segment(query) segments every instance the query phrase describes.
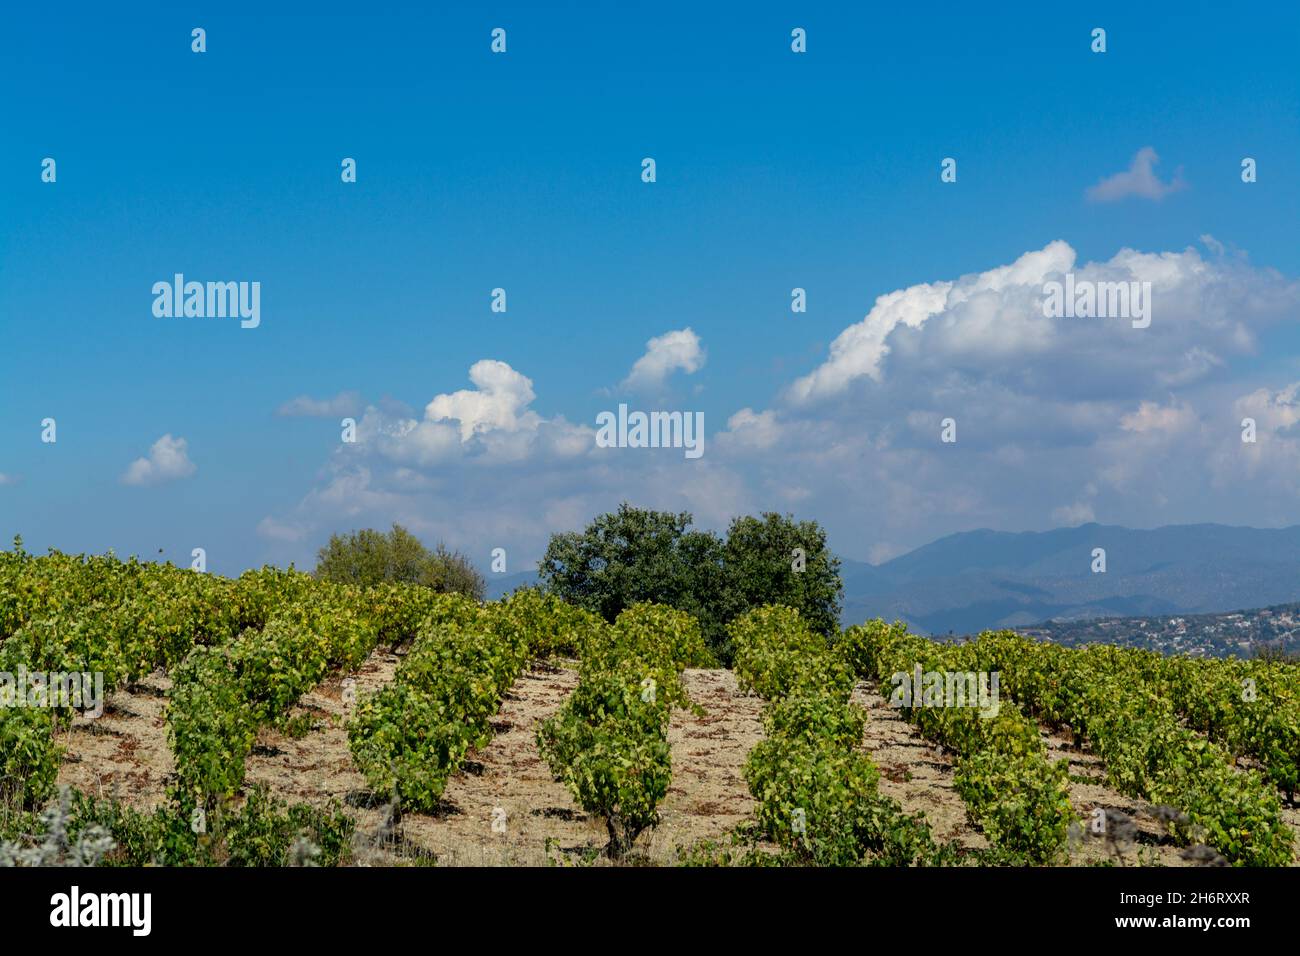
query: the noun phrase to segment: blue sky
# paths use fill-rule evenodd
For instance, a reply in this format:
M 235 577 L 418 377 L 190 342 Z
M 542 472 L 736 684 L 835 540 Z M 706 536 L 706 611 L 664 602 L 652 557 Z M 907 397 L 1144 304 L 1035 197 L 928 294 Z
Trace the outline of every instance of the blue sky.
M 1294 524 L 1297 487 L 1300 277 L 1300 12 L 1283 2 L 1238 11 L 1207 4 L 972 5 L 965 10 L 826 4 L 572 4 L 433 9 L 427 4 L 316 5 L 270 17 L 253 5 L 164 4 L 7 10 L 0 36 L 0 328 L 1 334 L 0 533 L 22 533 L 29 547 L 186 557 L 201 545 L 215 571 L 309 559 L 331 531 L 402 521 L 430 542 L 443 538 L 485 564 L 491 547 L 507 547 L 513 572 L 535 561 L 549 532 L 574 528 L 619 501 L 691 511 L 712 527 L 736 513 L 775 509 L 821 520 L 840 554 L 874 561 L 967 528 L 1040 529 L 1089 519 L 1137 526 L 1209 520 L 1262 525 Z M 850 357 L 808 402 L 790 389 L 827 362 L 832 343 L 891 292 L 990 272 L 1057 241 L 1069 244 L 1072 262 L 1164 277 L 1152 329 L 1038 327 L 1003 319 L 1027 301 L 997 286 L 980 292 L 993 317 L 951 300 L 915 331 L 899 325 L 886 358 Z M 669 450 L 587 448 L 597 414 L 618 404 L 703 411 L 707 452 L 698 463 Z M 190 279 L 260 281 L 262 324 L 153 316 L 151 285 L 180 271 Z M 690 328 L 699 356 L 640 388 L 623 385 L 651 339 Z M 1088 188 L 1127 169 L 1147 146 L 1169 195 L 1089 200 Z M 427 404 L 479 408 L 469 370 L 486 359 L 509 366 L 482 419 L 430 419 Z M 323 416 L 278 414 L 294 398 L 330 399 L 355 392 L 361 442 L 341 448 L 337 400 Z M 164 435 L 185 442 L 181 468 L 162 449 L 147 482 L 124 480 Z M 1244 449 L 1234 433 L 1243 409 L 1260 409 L 1260 444 Z M 958 444 L 937 445 L 938 415 L 958 419 Z M 790 313 L 790 289 L 807 288 L 808 313 Z M 940 183 L 942 158 L 957 158 L 958 182 Z M 489 311 L 492 288 L 507 289 L 508 313 Z M 791 28 L 807 29 L 808 53 L 790 51 Z M 341 158 L 357 159 L 358 182 L 340 182 Z M 489 52 L 492 28 L 507 29 L 507 53 Z M 1241 183 L 1240 161 L 1257 159 L 1259 182 Z M 58 420 L 58 443 L 39 441 L 44 417 Z M 207 29 L 207 53 L 191 53 L 191 28 Z M 1178 260 L 1113 260 L 1125 248 Z M 1092 28 L 1107 29 L 1107 52 L 1090 52 Z M 57 183 L 41 182 L 42 158 L 56 158 Z M 657 183 L 640 181 L 644 156 L 656 158 Z

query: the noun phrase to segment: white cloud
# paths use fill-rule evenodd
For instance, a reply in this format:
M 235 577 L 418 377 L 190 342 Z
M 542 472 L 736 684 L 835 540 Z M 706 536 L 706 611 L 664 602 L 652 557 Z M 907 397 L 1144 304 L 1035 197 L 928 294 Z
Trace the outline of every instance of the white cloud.
M 350 461 L 375 455 L 402 467 L 403 481 L 409 488 L 414 483 L 417 469 L 447 467 L 461 463 L 496 464 L 542 459 L 572 459 L 586 454 L 594 445 L 594 428 L 570 423 L 562 415 L 547 419 L 529 407 L 535 398 L 532 381 L 503 361 L 481 360 L 470 367 L 469 378 L 476 388 L 440 394 L 427 403 L 423 419 L 414 418 L 402 406 L 367 407 L 358 422 L 356 444 L 342 446 L 339 453 Z
M 1160 160 L 1154 148 L 1148 146 L 1141 148 L 1134 157 L 1128 170 L 1103 179 L 1087 191 L 1087 199 L 1096 202 L 1108 202 L 1134 196 L 1158 201 L 1171 193 L 1181 190 L 1185 185 L 1181 177 L 1181 169 L 1175 171 L 1174 179 L 1168 183 L 1161 181 L 1154 171 L 1154 167 Z
M 1075 503 L 1054 509 L 1051 516 L 1055 525 L 1066 527 L 1074 527 L 1095 521 L 1095 516 L 1092 506 L 1085 502 L 1075 502 Z
M 1054 242 L 995 269 L 953 280 L 937 280 L 880 296 L 867 316 L 837 337 L 822 362 L 780 394 L 772 409 L 742 408 L 713 445 L 722 461 L 747 465 L 748 486 L 769 489 L 765 505 L 784 481 L 810 491 L 798 510 L 833 515 L 826 523 L 848 556 L 861 556 L 882 540 L 907 548 L 951 532 L 982 527 L 1015 530 L 1097 519 L 1136 526 L 1212 520 L 1262 524 L 1295 522 L 1288 497 L 1300 483 L 1300 388 L 1243 395 L 1233 382 L 1258 375 L 1258 356 L 1287 322 L 1300 316 L 1300 281 L 1252 266 L 1243 257 L 1204 259 L 1195 250 L 1149 253 L 1123 248 L 1107 261 L 1081 263 L 1065 242 Z M 1151 281 L 1154 319 L 1148 329 L 1133 329 L 1127 320 L 1044 318 L 1043 282 L 1068 272 L 1091 281 Z M 1261 426 L 1258 444 L 1241 443 L 1239 421 L 1254 409 Z M 939 422 L 947 416 L 957 420 L 957 444 L 941 445 Z
M 642 507 L 694 511 L 698 523 L 722 528 L 733 515 L 784 509 L 823 522 L 840 554 L 879 560 L 955 531 L 987 527 L 1016 530 L 1097 520 L 1135 526 L 1212 520 L 1246 524 L 1294 523 L 1294 500 L 1300 489 L 1300 386 L 1261 382 L 1284 322 L 1300 316 L 1300 283 L 1234 255 L 1205 259 L 1195 250 L 1150 253 L 1121 248 L 1109 260 L 1079 263 L 1071 246 L 1057 240 L 1001 266 L 954 279 L 940 279 L 881 295 L 864 319 L 844 330 L 821 362 L 765 406 L 733 409 L 699 461 L 648 453 L 594 454 L 594 429 L 540 413 L 533 380 L 503 362 L 481 361 L 470 370 L 471 388 L 437 394 L 421 414 L 392 403 L 364 409 L 355 445 L 335 445 L 322 480 L 285 513 L 268 518 L 261 530 L 278 560 L 306 559 L 329 531 L 401 523 L 429 541 L 443 540 L 484 561 L 492 546 L 508 547 L 512 570 L 538 558 L 551 532 L 574 529 L 625 500 Z M 1151 281 L 1152 325 L 1138 330 L 1125 320 L 1044 318 L 1043 283 L 1068 271 L 1091 281 Z M 1250 414 L 1260 422 L 1258 444 L 1241 443 L 1239 421 Z M 958 443 L 940 444 L 939 421 L 956 418 Z M 593 387 L 609 374 L 593 371 Z
M 426 406 L 425 415 L 429 422 L 458 421 L 461 442 L 468 441 L 473 435 L 494 430 L 513 431 L 534 429 L 540 420 L 536 413 L 526 410 L 535 397 L 532 381 L 503 362 L 485 359 L 475 363 L 469 371 L 469 376 L 476 389 L 438 395 Z
M 704 366 L 706 355 L 699 338 L 689 327 L 680 330 L 670 331 L 647 341 L 645 353 L 635 362 L 629 374 L 620 387 L 634 391 L 641 392 L 661 387 L 666 379 L 673 371 L 680 370 L 691 375 Z
M 4 473 L 0 473 L 0 486 L 9 486 L 16 485 L 19 481 L 18 476 Z
M 278 550 L 279 559 L 308 560 L 307 544 L 327 531 L 368 524 L 383 528 L 396 521 L 431 540 L 442 540 L 478 555 L 489 538 L 508 545 L 525 536 L 535 545 L 552 529 L 543 516 L 552 509 L 556 495 L 571 496 L 575 488 L 618 484 L 608 467 L 592 464 L 595 429 L 556 416 L 548 419 L 530 407 L 536 396 L 532 381 L 503 361 L 481 360 L 468 370 L 474 388 L 438 394 L 426 404 L 422 419 L 413 417 L 410 408 L 394 402 L 367 406 L 358 419 L 356 442 L 334 446 L 324 479 L 285 514 L 265 516 L 257 531 Z M 619 500 L 611 495 L 600 500 L 601 506 L 614 507 Z
M 305 395 L 296 397 L 282 404 L 277 410 L 277 415 L 287 417 L 335 417 L 352 415 L 360 408 L 360 395 L 354 391 L 344 391 L 330 398 L 315 399 Z
M 818 369 L 794 382 L 786 396 L 798 405 L 841 393 L 856 379 L 881 380 L 884 360 L 891 352 L 890 338 L 896 330 L 920 329 L 939 316 L 949 348 L 962 351 L 974 349 L 994 352 L 1023 351 L 1049 333 L 1040 312 L 1025 307 L 1012 312 L 1004 307 L 1013 296 L 1026 307 L 1034 291 L 1040 290 L 1047 276 L 1072 269 L 1076 253 L 1067 243 L 1057 240 L 1041 250 L 1028 252 L 1011 264 L 957 280 L 921 284 L 880 296 L 864 320 L 844 330 L 831 344 L 829 358 Z
M 752 408 L 746 407 L 733 414 L 727 421 L 727 430 L 717 436 L 719 441 L 739 447 L 760 450 L 770 449 L 781 440 L 781 427 L 773 410 L 767 410 L 756 413 Z
M 1275 391 L 1264 388 L 1258 389 L 1238 399 L 1234 405 L 1237 419 L 1248 417 L 1254 418 L 1260 431 L 1281 432 L 1291 429 L 1300 419 L 1300 381 Z
M 1165 407 L 1150 401 L 1143 401 L 1136 411 L 1125 415 L 1121 418 L 1120 425 L 1125 431 L 1143 433 L 1176 433 L 1184 431 L 1196 425 L 1197 415 L 1188 405 L 1175 403 Z
M 1234 358 L 1257 352 L 1259 334 L 1294 314 L 1300 299 L 1300 283 L 1235 259 L 1206 260 L 1192 247 L 1179 252 L 1146 253 L 1124 248 L 1107 261 L 1077 264 L 1074 249 L 1060 240 L 1019 257 L 1012 264 L 954 280 L 928 283 L 882 295 L 864 319 L 844 330 L 832 343 L 825 362 L 792 384 L 783 397 L 789 407 L 808 410 L 835 400 L 859 410 L 863 401 L 901 406 L 896 421 L 909 411 L 937 407 L 918 404 L 917 391 L 969 402 L 973 394 L 1019 396 L 1057 403 L 1074 416 L 1091 401 L 1141 397 L 1153 381 L 1165 388 L 1221 377 Z M 1044 282 L 1060 280 L 1068 272 L 1079 282 L 1151 282 L 1150 328 L 1134 329 L 1125 318 L 1048 318 L 1043 315 Z
M 152 445 L 148 457 L 137 458 L 120 478 L 123 484 L 134 486 L 146 486 L 189 477 L 198 470 L 187 454 L 187 441 L 183 438 L 173 438 L 171 434 L 165 434 Z
M 308 529 L 267 516 L 257 526 L 257 533 L 267 539 L 284 542 L 298 542 L 304 539 L 308 533 Z

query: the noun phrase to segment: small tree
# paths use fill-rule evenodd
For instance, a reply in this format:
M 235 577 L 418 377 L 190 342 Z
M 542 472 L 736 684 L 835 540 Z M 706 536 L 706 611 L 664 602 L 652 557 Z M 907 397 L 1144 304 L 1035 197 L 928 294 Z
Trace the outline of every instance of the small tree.
M 345 535 L 333 534 L 327 545 L 320 549 L 315 574 L 319 579 L 362 586 L 372 586 L 385 582 L 419 584 L 437 591 L 461 593 L 481 601 L 485 590 L 485 580 L 464 554 L 446 549 L 440 542 L 432 552 L 400 525 L 394 524 L 389 533 L 366 529 Z

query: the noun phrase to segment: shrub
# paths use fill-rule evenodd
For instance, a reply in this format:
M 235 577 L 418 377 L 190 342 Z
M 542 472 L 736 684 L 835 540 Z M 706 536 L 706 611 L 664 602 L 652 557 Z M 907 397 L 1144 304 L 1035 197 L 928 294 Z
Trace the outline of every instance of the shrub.
M 639 670 L 625 668 L 585 677 L 571 704 L 567 704 L 558 715 L 543 723 L 538 735 L 542 756 L 584 809 L 605 818 L 609 842 L 606 853 L 615 859 L 626 855 L 641 831 L 657 822 L 657 805 L 666 794 L 671 775 L 670 751 L 666 736 L 668 708 L 661 700 L 644 700 Z
M 468 558 L 458 552 L 449 551 L 440 542 L 432 552 L 405 529 L 395 524 L 388 533 L 367 529 L 344 535 L 332 535 L 327 545 L 320 550 L 315 575 L 318 579 L 370 588 L 385 583 L 403 583 L 424 586 L 436 592 L 464 594 L 476 600 L 482 600 L 486 583 Z
M 246 758 L 255 740 L 257 724 L 249 708 L 238 678 L 222 649 L 201 647 L 195 649 L 177 671 L 167 706 L 168 735 L 175 762 L 179 789 L 190 799 L 207 805 L 215 798 L 233 796 L 242 785 Z
M 681 669 L 710 659 L 697 622 L 689 615 L 675 609 L 638 603 L 622 611 L 613 626 L 591 631 L 584 649 L 579 685 L 557 714 L 540 725 L 537 737 L 540 749 L 555 778 L 567 785 L 582 808 L 605 819 L 609 841 L 605 852 L 614 859 L 627 855 L 640 833 L 658 821 L 657 806 L 667 792 L 671 774 L 667 728 L 673 705 L 690 706 L 678 676 Z

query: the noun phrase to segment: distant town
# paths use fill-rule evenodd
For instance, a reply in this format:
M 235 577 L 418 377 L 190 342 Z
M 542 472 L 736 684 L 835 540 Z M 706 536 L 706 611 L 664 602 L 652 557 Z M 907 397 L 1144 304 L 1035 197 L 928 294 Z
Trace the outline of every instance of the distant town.
M 1016 629 L 1019 633 L 1069 646 L 1102 643 L 1155 650 L 1163 653 L 1210 657 L 1252 657 L 1264 649 L 1291 655 L 1300 654 L 1300 603 L 1289 603 L 1264 608 L 1217 613 L 1099 618 L 1079 621 L 1053 621 Z

